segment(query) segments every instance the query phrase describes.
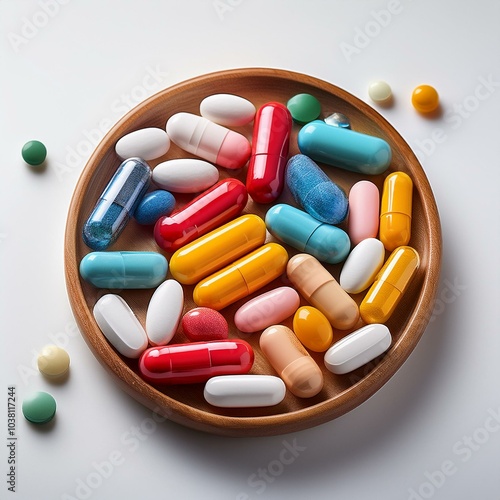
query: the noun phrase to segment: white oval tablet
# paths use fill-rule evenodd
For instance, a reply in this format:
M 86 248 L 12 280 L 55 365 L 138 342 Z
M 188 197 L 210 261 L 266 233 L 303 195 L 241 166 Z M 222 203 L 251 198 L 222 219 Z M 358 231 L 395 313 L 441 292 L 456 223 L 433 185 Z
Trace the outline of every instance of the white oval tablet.
M 204 98 L 200 105 L 200 114 L 204 117 L 218 124 L 230 127 L 241 126 L 251 122 L 254 118 L 256 111 L 255 106 L 249 101 L 239 96 L 228 94 L 215 94 Z
M 336 374 L 345 374 L 358 368 L 382 354 L 390 347 L 392 340 L 389 329 L 384 324 L 372 324 L 361 328 L 353 332 L 334 344 L 325 354 L 324 359 L 325 365 L 328 370 Z
M 226 375 L 214 377 L 208 380 L 205 386 L 204 393 L 204 397 L 210 405 L 226 408 L 261 407 L 273 406 L 280 403 L 285 398 L 286 388 L 284 383 L 279 377 L 267 375 Z
M 384 263 L 385 251 L 383 243 L 379 240 L 375 238 L 367 238 L 358 243 L 351 252 L 344 264 L 340 275 L 339 282 L 342 288 L 349 293 L 356 294 L 361 292 L 369 287 L 374 281 L 378 272 Z
M 163 282 L 155 291 L 149 303 L 146 315 L 146 333 L 150 343 L 154 346 L 168 344 L 176 332 L 183 311 L 184 301 L 183 287 L 176 281 L 171 279 Z
M 119 139 L 115 146 L 116 153 L 123 159 L 127 159 L 133 157 L 138 157 L 146 161 L 161 157 L 170 149 L 170 140 L 167 134 L 163 129 L 157 128 L 144 128 L 132 132 Z
M 118 295 L 112 294 L 108 294 L 103 296 L 98 300 L 93 309 L 94 317 L 103 334 L 119 353 L 129 358 L 138 358 L 147 347 L 148 341 L 145 331 L 135 315 L 123 298 Z
M 208 162 L 196 159 L 174 159 L 160 163 L 153 169 L 152 178 L 153 182 L 158 186 L 168 191 L 179 193 L 195 193 L 203 191 L 215 184 L 219 179 L 219 171 L 215 166 Z

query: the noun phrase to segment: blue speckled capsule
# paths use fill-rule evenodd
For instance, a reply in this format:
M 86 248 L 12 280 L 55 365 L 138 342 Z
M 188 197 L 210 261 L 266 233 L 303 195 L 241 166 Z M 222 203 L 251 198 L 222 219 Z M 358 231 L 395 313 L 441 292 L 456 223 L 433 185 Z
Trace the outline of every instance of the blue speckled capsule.
M 321 261 L 331 264 L 336 264 L 345 260 L 350 252 L 350 239 L 346 232 L 335 226 L 322 223 L 303 211 L 286 204 L 277 204 L 267 211 L 265 220 L 268 231 L 274 236 L 285 243 L 290 245 L 302 252 L 312 255 Z
M 332 225 L 339 224 L 346 218 L 348 211 L 348 199 L 344 191 L 327 176 L 315 162 L 305 155 L 298 154 L 289 159 L 286 169 L 286 182 L 296 202 L 303 207 L 305 211 L 319 221 Z
M 154 288 L 164 281 L 168 270 L 168 262 L 162 254 L 156 252 L 136 251 L 124 251 L 120 252 L 109 251 L 105 252 L 93 252 L 86 255 L 80 263 L 80 274 L 84 280 L 99 288 L 120 289 L 145 289 Z
M 331 126 L 321 120 L 316 120 L 304 126 L 299 132 L 297 138 L 299 148 L 301 152 L 316 161 L 355 172 L 371 175 L 377 175 L 383 173 L 389 166 L 392 156 L 390 145 L 384 139 L 343 128 Z
M 134 213 L 134 217 L 137 222 L 142 225 L 154 225 L 160 217 L 167 216 L 173 211 L 175 204 L 175 198 L 170 192 L 163 190 L 155 190 L 145 195 L 140 201 Z
M 120 165 L 101 195 L 94 209 L 83 227 L 83 239 L 86 245 L 95 250 L 104 250 L 114 243 L 126 225 L 149 186 L 152 172 L 148 164 L 140 158 L 131 158 L 126 160 Z

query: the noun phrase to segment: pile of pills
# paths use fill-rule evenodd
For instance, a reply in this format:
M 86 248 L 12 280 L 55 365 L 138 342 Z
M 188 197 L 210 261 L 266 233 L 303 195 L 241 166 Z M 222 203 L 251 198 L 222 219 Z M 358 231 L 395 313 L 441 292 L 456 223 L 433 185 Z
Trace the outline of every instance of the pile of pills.
M 208 96 L 200 103 L 200 115 L 181 111 L 167 118 L 165 129 L 146 128 L 129 133 L 116 143 L 116 154 L 123 159 L 84 224 L 82 238 L 91 251 L 80 261 L 80 276 L 94 287 L 105 289 L 133 289 L 156 288 L 148 305 L 144 327 L 120 294 L 104 293 L 93 307 L 95 320 L 105 337 L 122 356 L 137 360 L 138 374 L 152 385 L 204 383 L 205 400 L 218 407 L 258 407 L 279 404 L 288 391 L 299 398 L 312 398 L 324 388 L 323 372 L 309 351 L 324 353 L 324 365 L 334 376 L 347 373 L 383 354 L 393 342 L 386 324 L 419 267 L 419 255 L 410 243 L 413 187 L 411 178 L 400 170 L 386 176 L 382 194 L 368 177 L 387 172 L 393 154 L 386 140 L 351 130 L 348 116 L 335 112 L 321 121 L 321 105 L 316 97 L 305 93 L 292 96 L 287 103 L 269 102 L 257 108 L 241 96 L 222 94 Z M 159 252 L 108 250 L 133 216 L 139 224 L 149 224 Z M 255 360 L 252 346 L 242 339 L 228 338 L 230 320 L 240 332 L 260 334 L 259 348 L 275 372 L 261 375 L 249 374 Z M 345 169 L 367 177 L 354 184 L 347 195 L 317 164 Z M 167 154 L 172 142 L 194 157 L 163 160 L 152 170 L 147 162 Z M 242 214 L 249 198 L 269 207 L 264 219 L 254 214 Z M 245 302 L 244 299 L 285 274 L 291 285 L 277 287 Z M 246 182 L 230 177 L 219 181 L 219 169 L 238 171 L 248 164 Z M 184 285 L 194 285 L 193 300 L 197 307 L 185 313 Z M 173 212 L 176 193 L 198 193 L 190 202 Z M 300 127 L 297 137 L 300 154 L 288 157 L 292 127 Z M 238 127 L 253 122 L 252 141 L 228 127 Z M 322 264 L 344 264 L 338 282 Z M 292 194 L 297 206 L 277 202 L 285 188 Z M 224 317 L 219 311 L 242 300 L 233 318 Z M 180 327 L 190 342 L 170 344 Z M 391 92 L 380 85 L 372 91 L 380 99 Z M 347 332 L 341 340 L 333 344 L 333 329 Z M 282 243 L 300 251 L 291 259 Z M 366 293 L 359 306 L 350 294 Z M 268 231 L 278 242 L 265 243 Z M 292 329 L 282 324 L 293 316 Z M 308 305 L 300 307 L 302 297 Z

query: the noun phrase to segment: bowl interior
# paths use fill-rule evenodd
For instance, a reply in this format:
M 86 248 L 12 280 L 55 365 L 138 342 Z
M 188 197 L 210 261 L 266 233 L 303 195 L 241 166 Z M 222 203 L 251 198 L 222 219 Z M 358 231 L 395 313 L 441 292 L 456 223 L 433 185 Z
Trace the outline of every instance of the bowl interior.
M 373 394 L 395 373 L 412 351 L 422 334 L 431 315 L 440 270 L 441 240 L 439 218 L 434 198 L 427 179 L 416 157 L 396 130 L 371 107 L 338 87 L 305 75 L 274 69 L 251 68 L 218 72 L 195 78 L 159 92 L 129 112 L 106 135 L 89 160 L 78 182 L 71 204 L 67 221 L 65 251 L 65 269 L 69 299 L 82 335 L 97 358 L 114 376 L 126 391 L 145 405 L 173 420 L 196 429 L 227 435 L 272 435 L 308 428 L 338 417 L 362 403 Z M 314 94 L 322 104 L 321 119 L 336 111 L 349 116 L 353 130 L 381 137 L 391 144 L 393 159 L 387 172 L 370 178 L 381 190 L 385 176 L 396 169 L 408 173 L 414 181 L 412 232 L 411 244 L 420 254 L 421 266 L 396 311 L 387 323 L 393 337 L 393 344 L 387 353 L 361 368 L 346 375 L 333 375 L 324 366 L 322 353 L 310 353 L 324 372 L 325 384 L 323 390 L 315 397 L 308 399 L 297 398 L 288 392 L 283 402 L 271 408 L 222 409 L 211 406 L 203 399 L 203 385 L 183 386 L 153 386 L 143 381 L 137 373 L 137 361 L 123 358 L 107 342 L 93 318 L 92 309 L 97 300 L 106 293 L 119 293 L 129 304 L 143 324 L 148 303 L 154 290 L 104 290 L 95 288 L 80 278 L 78 268 L 81 259 L 91 251 L 82 241 L 82 228 L 102 191 L 121 162 L 114 150 L 115 142 L 128 132 L 145 127 L 158 127 L 163 129 L 168 118 L 176 112 L 185 111 L 199 114 L 199 104 L 204 97 L 217 93 L 231 93 L 247 98 L 258 108 L 268 101 L 287 102 L 293 95 L 304 92 Z M 289 284 L 285 275 L 251 296 L 222 310 L 230 326 L 230 337 L 242 338 L 251 344 L 255 352 L 255 362 L 251 373 L 275 374 L 261 353 L 258 346 L 259 333 L 243 334 L 233 326 L 234 311 L 246 300 L 269 289 Z M 153 238 L 152 227 L 141 226 L 132 220 L 110 250 L 139 250 L 160 251 Z M 347 192 L 354 183 L 368 177 L 332 167 L 323 166 L 326 173 Z M 166 155 L 149 163 L 152 167 L 167 159 L 191 157 L 173 144 Z M 254 213 L 264 218 L 269 206 L 256 204 L 250 199 L 243 213 Z M 220 178 L 235 177 L 245 183 L 246 169 L 231 171 L 220 168 Z M 192 300 L 192 286 L 185 286 L 185 312 L 196 306 Z M 296 141 L 299 125 L 294 124 L 290 147 L 290 156 L 299 152 Z M 193 199 L 192 195 L 176 195 L 176 209 Z M 287 188 L 277 202 L 296 205 Z M 251 140 L 252 128 L 251 124 L 235 129 Z M 342 265 L 326 266 L 337 279 Z M 171 343 L 187 341 L 184 334 L 179 330 Z M 334 341 L 342 338 L 350 331 L 334 331 Z M 298 251 L 285 245 L 291 258 Z M 352 297 L 359 303 L 363 300 L 363 293 Z M 284 323 L 291 327 L 291 317 Z M 268 241 L 275 241 L 269 234 Z

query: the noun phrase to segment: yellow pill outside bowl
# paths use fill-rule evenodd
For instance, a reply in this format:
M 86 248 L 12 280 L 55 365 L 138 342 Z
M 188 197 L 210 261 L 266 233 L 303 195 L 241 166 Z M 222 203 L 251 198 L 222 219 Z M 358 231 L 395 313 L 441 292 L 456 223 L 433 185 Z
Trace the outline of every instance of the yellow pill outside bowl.
M 67 352 L 63 349 L 55 345 L 48 345 L 43 348 L 38 357 L 37 362 L 40 372 L 47 377 L 60 377 L 66 374 L 69 368 L 70 362 L 70 358 Z

